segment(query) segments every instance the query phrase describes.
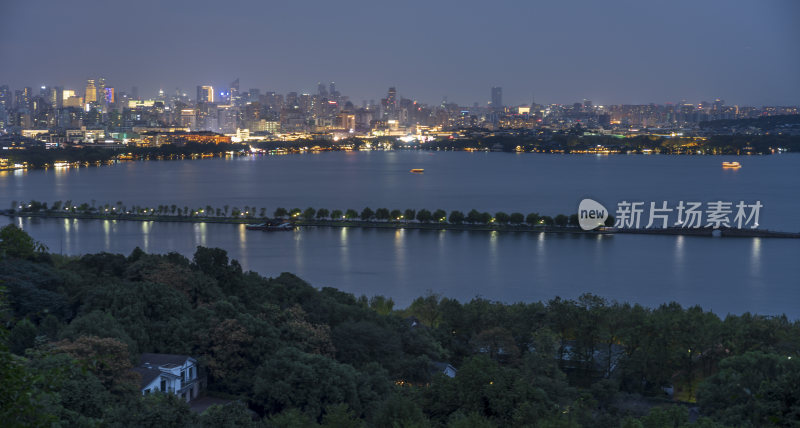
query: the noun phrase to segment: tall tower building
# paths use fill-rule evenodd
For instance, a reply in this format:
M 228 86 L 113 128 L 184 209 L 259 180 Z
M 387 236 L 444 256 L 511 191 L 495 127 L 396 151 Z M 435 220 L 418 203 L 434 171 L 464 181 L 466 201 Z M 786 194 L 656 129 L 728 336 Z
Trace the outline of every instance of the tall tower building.
M 229 95 L 231 104 L 237 105 L 241 102 L 240 87 L 240 83 L 239 78 L 236 78 L 230 85 L 229 91 Z
M 97 89 L 95 85 L 95 81 L 92 79 L 87 79 L 87 85 L 85 91 L 85 95 L 84 100 L 86 104 L 95 103 L 97 102 Z
M 63 107 L 63 87 L 57 86 L 49 88 L 47 96 L 48 102 L 55 108 L 59 109 Z
M 12 93 L 8 85 L 0 85 L 0 105 L 6 110 L 10 110 L 12 106 Z
M 96 100 L 100 103 L 105 103 L 105 79 L 103 78 L 99 78 L 96 83 Z
M 387 97 L 387 101 L 388 105 L 392 108 L 397 105 L 396 104 L 396 96 L 397 92 L 395 87 L 390 87 L 388 91 Z
M 115 103 L 115 89 L 112 87 L 106 87 L 104 90 L 104 95 L 105 103 L 111 104 Z
M 214 91 L 212 86 L 205 85 L 203 86 L 197 86 L 197 92 L 196 103 L 203 103 L 205 102 L 210 103 L 214 102 Z
M 24 110 L 29 111 L 32 109 L 32 105 L 33 89 L 30 87 L 25 87 L 21 90 L 17 90 L 14 98 L 15 104 L 15 108 L 18 110 Z
M 502 99 L 502 87 L 491 87 L 491 107 L 496 110 L 500 110 L 504 107 Z

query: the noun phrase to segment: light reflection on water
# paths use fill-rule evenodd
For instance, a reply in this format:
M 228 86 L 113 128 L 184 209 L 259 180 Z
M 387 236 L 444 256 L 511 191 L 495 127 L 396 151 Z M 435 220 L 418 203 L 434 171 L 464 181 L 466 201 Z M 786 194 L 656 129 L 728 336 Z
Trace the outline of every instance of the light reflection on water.
M 751 245 L 751 254 L 750 258 L 751 264 L 751 271 L 755 277 L 760 276 L 761 270 L 761 254 L 762 238 L 753 238 Z
M 359 295 L 383 295 L 393 298 L 401 308 L 428 290 L 464 301 L 477 296 L 508 302 L 548 300 L 556 296 L 572 299 L 587 291 L 611 299 L 653 306 L 674 300 L 684 305 L 698 304 L 721 314 L 751 312 L 770 314 L 784 313 L 800 319 L 800 290 L 796 285 L 800 272 L 797 262 L 800 246 L 795 239 L 718 238 L 632 235 L 595 236 L 523 233 L 364 229 L 354 228 L 309 228 L 292 232 L 247 231 L 244 225 L 206 224 L 18 218 L 12 221 L 46 244 L 53 251 L 70 255 L 106 251 L 128 255 L 137 245 L 147 252 L 164 253 L 176 251 L 191 258 L 198 245 L 223 248 L 244 267 L 270 277 L 290 271 L 318 287 L 331 286 Z M 0 226 L 11 220 L 0 216 Z
M 207 232 L 206 223 L 198 223 L 194 225 L 195 237 L 195 241 L 201 246 L 206 246 L 206 234 Z
M 398 275 L 398 281 L 401 286 L 405 286 L 406 278 L 406 271 L 403 269 L 406 265 L 406 249 L 404 237 L 405 237 L 405 230 L 401 229 L 396 229 L 394 235 L 393 245 L 394 255 L 394 262 L 395 270 Z

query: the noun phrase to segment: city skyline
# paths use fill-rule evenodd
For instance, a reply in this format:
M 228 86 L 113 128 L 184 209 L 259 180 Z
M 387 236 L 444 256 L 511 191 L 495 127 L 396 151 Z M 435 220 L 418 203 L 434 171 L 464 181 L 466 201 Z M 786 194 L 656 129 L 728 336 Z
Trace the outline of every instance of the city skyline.
M 244 88 L 315 93 L 315 81 L 334 81 L 357 102 L 378 98 L 388 85 L 398 88 L 398 94 L 434 105 L 446 100 L 462 105 L 487 104 L 490 100 L 489 87 L 503 87 L 503 98 L 508 105 L 527 104 L 533 96 L 540 103 L 567 103 L 589 98 L 598 104 L 640 104 L 725 99 L 731 105 L 796 105 L 800 100 L 800 56 L 793 54 L 800 32 L 791 20 L 800 13 L 800 4 L 790 1 L 731 6 L 729 2 L 671 2 L 669 8 L 628 2 L 557 4 L 504 3 L 500 6 L 474 2 L 432 4 L 410 3 L 402 7 L 353 2 L 347 4 L 306 6 L 233 2 L 213 5 L 144 2 L 131 6 L 84 2 L 65 4 L 54 2 L 15 3 L 4 6 L 8 23 L 0 29 L 0 56 L 8 66 L 0 74 L 0 81 L 13 87 L 52 85 L 79 89 L 91 76 L 107 76 L 117 89 L 139 86 L 143 97 L 178 87 L 192 96 L 195 85 L 223 86 L 238 75 Z M 77 16 L 93 25 L 72 25 L 69 16 Z M 35 32 L 26 30 L 31 23 L 37 23 Z
M 604 103 L 585 97 L 574 99 L 542 100 L 533 93 L 526 101 L 522 95 L 506 92 L 504 86 L 494 86 L 483 88 L 487 95 L 483 101 L 467 102 L 463 103 L 452 101 L 445 97 L 438 102 L 425 102 L 423 97 L 398 90 L 396 86 L 384 86 L 383 91 L 364 99 L 355 99 L 345 90 L 335 92 L 357 107 L 381 104 L 381 98 L 386 96 L 387 87 L 395 92 L 397 97 L 411 100 L 422 105 L 433 106 L 446 104 L 455 104 L 463 107 L 498 108 L 497 99 L 501 100 L 499 107 L 531 106 L 534 101 L 538 105 L 557 105 L 568 106 L 577 103 L 591 102 L 594 106 L 679 105 L 698 105 L 722 102 L 726 106 L 759 107 L 799 107 L 800 102 L 781 104 L 753 104 L 729 102 L 728 97 L 723 94 L 706 99 L 681 99 L 653 100 L 636 103 L 629 102 L 611 103 Z M 12 93 L 30 89 L 33 97 L 54 89 L 64 91 L 64 99 L 73 96 L 80 98 L 84 104 L 99 102 L 102 97 L 99 92 L 88 102 L 84 100 L 89 86 L 97 90 L 94 83 L 97 79 L 103 81 L 103 90 L 121 95 L 133 100 L 184 99 L 196 103 L 202 87 L 204 102 L 224 104 L 230 101 L 230 88 L 231 84 L 202 82 L 187 88 L 176 87 L 171 90 L 166 88 L 151 89 L 134 84 L 128 87 L 115 85 L 112 80 L 101 77 L 87 78 L 81 83 L 70 85 L 52 85 L 45 81 L 35 85 L 30 84 L 17 87 L 0 81 L 0 88 L 6 88 Z M 332 81 L 320 81 L 310 85 L 305 85 L 304 88 L 314 86 L 314 90 L 291 90 L 284 92 L 274 91 L 269 88 L 240 84 L 239 93 L 246 96 L 250 90 L 258 93 L 283 95 L 292 94 L 314 96 L 320 95 L 319 87 L 337 84 Z M 507 94 L 512 100 L 520 102 L 506 102 Z M 499 89 L 499 99 L 494 97 Z M 214 80 L 222 83 L 223 78 Z M 240 83 L 239 78 L 231 79 Z

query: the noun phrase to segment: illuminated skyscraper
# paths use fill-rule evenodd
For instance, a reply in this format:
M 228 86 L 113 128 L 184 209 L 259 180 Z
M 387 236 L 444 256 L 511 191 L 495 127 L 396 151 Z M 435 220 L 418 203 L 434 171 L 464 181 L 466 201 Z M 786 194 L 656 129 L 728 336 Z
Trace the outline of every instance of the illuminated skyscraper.
M 240 84 L 239 78 L 236 78 L 230 85 L 229 92 L 229 96 L 231 104 L 237 105 L 241 103 Z
M 491 107 L 496 110 L 499 110 L 503 108 L 502 93 L 502 87 L 491 87 Z
M 10 110 L 12 106 L 12 93 L 8 85 L 0 85 L 0 105 L 6 110 Z
M 57 86 L 48 88 L 47 98 L 49 103 L 54 107 L 58 109 L 63 108 L 63 87 Z
M 104 90 L 104 94 L 105 102 L 109 104 L 113 104 L 115 101 L 115 91 L 113 87 L 106 87 Z
M 214 91 L 212 86 L 204 85 L 206 86 L 197 86 L 197 93 L 196 102 L 199 103 L 207 102 L 210 103 L 214 102 Z
M 33 90 L 31 87 L 25 87 L 21 90 L 17 90 L 14 98 L 15 104 L 15 108 L 18 110 L 25 110 L 29 112 L 32 108 L 32 104 Z
M 97 90 L 95 85 L 95 81 L 93 79 L 89 79 L 86 86 L 84 100 L 86 104 L 95 103 L 97 102 Z
M 97 81 L 96 86 L 96 100 L 100 103 L 105 103 L 105 79 L 100 77 Z

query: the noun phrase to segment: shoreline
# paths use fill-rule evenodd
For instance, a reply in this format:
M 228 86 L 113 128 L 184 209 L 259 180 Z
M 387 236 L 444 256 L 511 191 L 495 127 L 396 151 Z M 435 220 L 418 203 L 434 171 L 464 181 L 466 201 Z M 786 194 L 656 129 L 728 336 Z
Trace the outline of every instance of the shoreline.
M 0 172 L 33 171 L 111 166 L 128 162 L 165 161 L 189 161 L 218 158 L 248 156 L 276 156 L 314 154 L 329 152 L 393 151 L 457 152 L 476 153 L 534 154 L 540 155 L 595 156 L 633 155 L 646 156 L 739 157 L 765 156 L 798 153 L 791 151 L 776 153 L 674 153 L 631 151 L 578 151 L 568 152 L 555 150 L 515 151 L 494 150 L 487 148 L 468 148 L 464 149 L 444 148 L 423 148 L 417 147 L 386 150 L 375 149 L 365 150 L 325 149 L 321 150 L 301 149 L 287 149 L 267 150 L 263 152 L 231 151 L 208 153 L 194 153 L 186 155 L 158 156 L 145 155 L 132 157 L 125 157 L 96 161 L 83 160 L 60 162 L 54 164 L 15 166 L 1 167 Z
M 769 238 L 800 239 L 800 233 L 773 231 L 769 230 L 725 228 L 715 229 L 706 228 L 694 229 L 670 228 L 662 229 L 620 229 L 607 227 L 586 231 L 577 227 L 510 225 L 465 224 L 381 221 L 339 220 L 291 220 L 292 228 L 315 227 L 326 227 L 343 228 L 347 227 L 398 230 L 402 229 L 466 231 L 475 232 L 514 232 L 592 235 L 622 235 L 626 234 L 715 237 L 742 238 Z M 157 222 L 196 223 L 211 223 L 241 225 L 248 225 L 271 220 L 267 218 L 196 217 L 182 216 L 169 216 L 126 214 L 114 214 L 110 215 L 100 214 L 42 213 L 26 212 L 20 213 L 3 210 L 0 214 L 11 218 L 18 217 L 60 219 Z M 253 232 L 266 232 L 259 230 L 253 230 Z

